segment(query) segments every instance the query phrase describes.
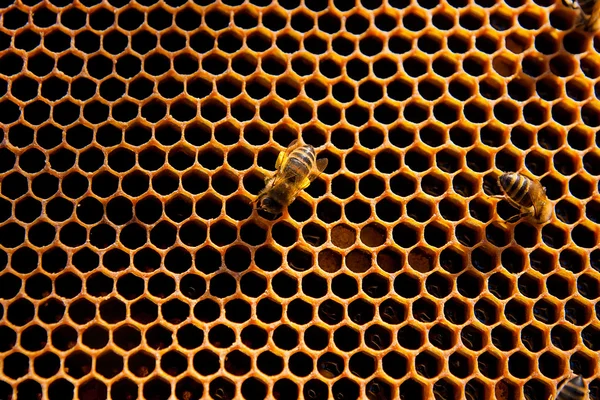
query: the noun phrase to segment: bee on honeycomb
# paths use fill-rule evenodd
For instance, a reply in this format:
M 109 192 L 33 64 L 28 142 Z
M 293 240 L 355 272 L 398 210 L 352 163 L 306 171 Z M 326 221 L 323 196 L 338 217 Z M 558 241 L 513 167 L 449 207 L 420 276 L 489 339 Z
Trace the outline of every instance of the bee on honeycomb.
M 548 221 L 552 215 L 552 205 L 549 201 L 546 195 L 546 190 L 537 180 L 533 180 L 521 174 L 509 172 L 501 175 L 498 179 L 498 185 L 503 193 L 502 197 L 506 199 L 511 205 L 520 210 L 520 213 L 513 216 L 506 221 L 509 222 L 515 222 L 521 218 L 528 217 L 537 223 L 542 224 Z
M 286 150 L 279 153 L 276 163 L 277 172 L 271 177 L 265 179 L 266 186 L 258 195 L 255 201 L 259 203 L 258 209 L 266 211 L 272 214 L 277 215 L 295 199 L 299 192 L 309 186 L 312 181 L 318 177 L 323 170 L 327 167 L 328 159 L 317 159 L 315 151 L 312 146 L 294 140 Z

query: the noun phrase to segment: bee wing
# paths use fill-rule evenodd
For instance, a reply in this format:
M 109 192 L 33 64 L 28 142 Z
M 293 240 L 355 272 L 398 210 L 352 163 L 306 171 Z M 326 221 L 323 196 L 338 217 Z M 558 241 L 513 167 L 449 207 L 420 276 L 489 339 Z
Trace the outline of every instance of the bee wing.
M 328 164 L 328 159 L 324 158 L 316 160 L 317 161 L 315 165 L 310 173 L 304 180 L 300 186 L 300 190 L 304 189 L 309 186 L 312 181 L 313 181 L 324 171 Z
M 542 202 L 538 199 L 546 197 L 546 193 L 545 189 L 538 180 L 532 180 L 531 186 L 529 190 L 529 195 L 532 201 L 532 205 L 534 209 L 534 215 L 537 215 L 539 210 L 538 209 Z
M 324 158 L 320 159 L 319 158 L 316 162 L 316 170 L 318 171 L 317 176 L 324 171 L 328 164 L 328 159 Z

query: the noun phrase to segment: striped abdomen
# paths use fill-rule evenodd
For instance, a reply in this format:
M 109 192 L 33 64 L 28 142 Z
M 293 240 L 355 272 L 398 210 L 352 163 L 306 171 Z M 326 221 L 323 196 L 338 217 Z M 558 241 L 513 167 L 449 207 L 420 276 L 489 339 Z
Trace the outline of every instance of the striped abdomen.
M 299 181 L 308 176 L 312 169 L 316 161 L 316 154 L 314 148 L 309 145 L 302 145 L 291 152 L 285 167 L 283 174 L 287 176 L 296 176 L 296 180 Z
M 583 380 L 581 376 L 576 376 L 567 382 L 560 388 L 556 400 L 583 400 L 585 397 L 585 388 Z
M 503 173 L 498 180 L 500 185 L 505 194 L 516 203 L 524 207 L 532 207 L 532 202 L 530 197 L 528 194 L 531 186 L 531 182 L 528 178 L 516 173 Z

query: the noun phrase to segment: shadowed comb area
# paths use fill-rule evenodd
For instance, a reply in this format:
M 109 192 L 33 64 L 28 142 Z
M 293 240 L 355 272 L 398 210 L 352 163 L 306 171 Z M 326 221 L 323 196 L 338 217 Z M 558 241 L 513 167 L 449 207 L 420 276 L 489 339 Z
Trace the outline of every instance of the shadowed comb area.
M 600 158 L 600 40 L 576 27 L 577 13 L 551 0 L 161 0 L 45 0 L 0 1 L 0 360 L 0 399 L 90 400 L 95 399 L 258 399 L 547 400 L 564 376 L 583 375 L 591 400 L 599 400 L 600 302 L 599 194 Z M 275 170 L 276 156 L 296 139 L 314 147 L 318 158 L 328 159 L 327 169 L 278 217 L 268 218 L 251 204 Z M 543 227 L 524 220 L 505 223 L 517 211 L 504 200 L 493 199 L 501 173 L 518 171 L 541 181 L 555 212 Z

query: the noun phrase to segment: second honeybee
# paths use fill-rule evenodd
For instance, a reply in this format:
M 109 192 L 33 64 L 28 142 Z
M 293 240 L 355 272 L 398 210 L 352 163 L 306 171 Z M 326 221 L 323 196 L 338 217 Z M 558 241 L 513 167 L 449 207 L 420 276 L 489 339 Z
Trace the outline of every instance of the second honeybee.
M 569 379 L 569 378 L 566 379 L 558 385 L 556 400 L 584 400 L 585 396 L 585 386 L 582 377 L 579 375 Z M 552 399 L 551 395 L 548 400 Z
M 545 188 L 537 180 L 533 180 L 521 174 L 510 172 L 501 175 L 498 179 L 498 185 L 502 191 L 504 196 L 509 203 L 521 211 L 520 213 L 508 219 L 507 222 L 514 222 L 520 218 L 525 217 L 530 217 L 534 222 L 542 224 L 548 221 L 552 216 L 552 205 L 547 197 Z
M 579 12 L 577 24 L 579 26 L 583 26 L 584 30 L 590 32 L 597 32 L 600 28 L 600 0 L 563 0 L 563 4 L 568 7 L 576 10 Z

